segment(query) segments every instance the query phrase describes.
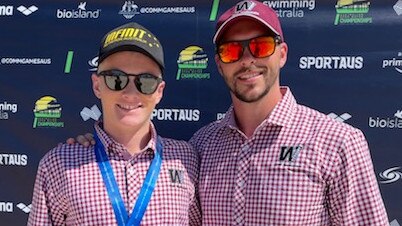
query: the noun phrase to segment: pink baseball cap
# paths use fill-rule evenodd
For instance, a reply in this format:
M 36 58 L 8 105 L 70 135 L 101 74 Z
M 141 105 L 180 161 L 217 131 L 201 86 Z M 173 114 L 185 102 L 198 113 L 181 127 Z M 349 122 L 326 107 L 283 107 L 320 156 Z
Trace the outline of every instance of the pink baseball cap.
M 238 3 L 223 14 L 219 18 L 216 27 L 216 32 L 213 39 L 213 43 L 216 43 L 221 37 L 221 36 L 225 31 L 228 28 L 235 22 L 240 19 L 245 18 L 250 18 L 255 20 L 259 22 L 278 35 L 284 40 L 280 22 L 276 13 L 273 9 L 266 5 L 261 2 L 254 0 L 246 0 Z

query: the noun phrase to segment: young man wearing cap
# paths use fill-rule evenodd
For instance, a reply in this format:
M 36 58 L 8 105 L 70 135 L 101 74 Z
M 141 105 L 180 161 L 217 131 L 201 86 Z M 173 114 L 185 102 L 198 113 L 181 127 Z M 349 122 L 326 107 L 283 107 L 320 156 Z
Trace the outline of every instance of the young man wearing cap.
M 95 145 L 88 148 L 80 145 L 61 145 L 48 152 L 40 162 L 36 179 L 31 212 L 27 225 L 140 225 L 200 225 L 200 211 L 196 193 L 198 170 L 198 158 L 190 145 L 183 141 L 162 138 L 158 136 L 150 118 L 152 111 L 162 98 L 165 83 L 162 79 L 164 64 L 162 46 L 156 37 L 147 29 L 136 23 L 128 23 L 107 33 L 102 40 L 99 55 L 99 64 L 98 71 L 92 75 L 93 91 L 101 101 L 103 112 L 103 120 L 95 124 Z
M 288 225 L 313 226 L 341 225 L 382 226 L 389 225 L 385 209 L 375 176 L 367 143 L 361 131 L 346 124 L 335 121 L 321 113 L 297 103 L 289 88 L 280 86 L 279 78 L 280 70 L 286 63 L 288 47 L 285 42 L 280 23 L 275 11 L 260 2 L 249 0 L 240 2 L 223 14 L 218 20 L 216 33 L 213 40 L 216 45 L 217 53 L 215 59 L 218 69 L 230 90 L 232 104 L 222 120 L 211 123 L 197 131 L 190 141 L 201 155 L 201 162 L 199 182 L 199 193 L 204 225 Z

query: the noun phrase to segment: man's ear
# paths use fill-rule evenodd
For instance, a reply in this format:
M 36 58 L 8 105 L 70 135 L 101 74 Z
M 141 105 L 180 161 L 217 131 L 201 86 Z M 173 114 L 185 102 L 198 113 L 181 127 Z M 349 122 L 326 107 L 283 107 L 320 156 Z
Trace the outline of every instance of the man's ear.
M 221 75 L 223 75 L 221 64 L 222 63 L 220 59 L 219 58 L 218 54 L 215 54 L 215 61 L 218 71 L 220 74 Z
M 92 85 L 93 91 L 95 96 L 100 99 L 101 98 L 100 85 L 100 80 L 101 78 L 94 73 L 91 75 Z
M 163 96 L 164 89 L 166 84 L 165 81 L 162 81 L 159 85 L 156 91 L 157 99 L 156 104 L 158 104 L 161 100 Z
M 285 64 L 287 60 L 288 47 L 286 43 L 281 43 L 280 50 L 280 67 L 282 68 Z

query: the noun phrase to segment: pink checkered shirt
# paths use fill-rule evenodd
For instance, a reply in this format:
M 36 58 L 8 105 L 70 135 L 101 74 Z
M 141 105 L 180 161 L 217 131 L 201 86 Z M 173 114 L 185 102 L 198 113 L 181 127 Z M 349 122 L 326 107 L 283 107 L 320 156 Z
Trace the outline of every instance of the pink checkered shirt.
M 257 128 L 252 137 L 248 138 L 237 128 L 234 118 L 233 108 L 230 108 L 223 119 L 212 123 L 200 129 L 190 141 L 201 154 L 201 161 L 199 183 L 199 191 L 201 206 L 203 212 L 202 225 L 221 225 L 322 226 L 332 225 L 343 226 L 389 226 L 386 212 L 376 179 L 367 143 L 361 131 L 344 123 L 338 122 L 310 108 L 297 104 L 290 90 L 282 86 L 283 98 L 265 121 Z
M 94 154 L 94 146 L 86 148 L 78 144 L 72 145 L 63 145 L 55 148 L 45 155 L 40 162 L 34 188 L 32 207 L 29 217 L 28 225 L 42 226 L 47 225 L 67 225 L 86 226 L 90 225 L 103 226 L 111 225 L 116 226 L 117 222 Z M 160 174 L 150 201 L 140 225 L 201 225 L 201 214 L 196 189 L 198 181 L 198 157 L 187 142 L 163 138 L 163 159 Z M 152 138 L 144 152 L 132 157 L 123 146 L 113 141 L 98 125 L 94 126 L 102 142 L 109 157 L 118 186 L 126 208 L 131 213 L 144 180 L 146 173 L 153 158 L 156 143 L 156 132 L 152 128 Z

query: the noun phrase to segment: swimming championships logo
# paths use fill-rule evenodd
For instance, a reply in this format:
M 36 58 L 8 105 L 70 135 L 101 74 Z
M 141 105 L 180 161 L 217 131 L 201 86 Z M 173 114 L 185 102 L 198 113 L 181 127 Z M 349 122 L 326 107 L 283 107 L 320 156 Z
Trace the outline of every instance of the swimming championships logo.
M 56 127 L 64 127 L 64 122 L 60 122 L 62 107 L 61 106 L 54 97 L 50 96 L 45 96 L 40 98 L 40 99 L 36 101 L 34 111 L 33 109 L 34 115 L 34 117 L 33 128 Z
M 370 1 L 364 0 L 338 0 L 336 6 L 335 4 L 336 11 L 336 15 L 334 23 L 334 25 L 347 24 L 363 24 L 372 23 L 372 17 L 369 17 L 368 14 L 370 5 Z
M 185 79 L 210 79 L 210 73 L 204 72 L 208 65 L 208 59 L 207 55 L 201 47 L 197 46 L 189 46 L 181 51 L 179 55 L 178 64 L 178 69 L 176 77 L 176 80 Z

